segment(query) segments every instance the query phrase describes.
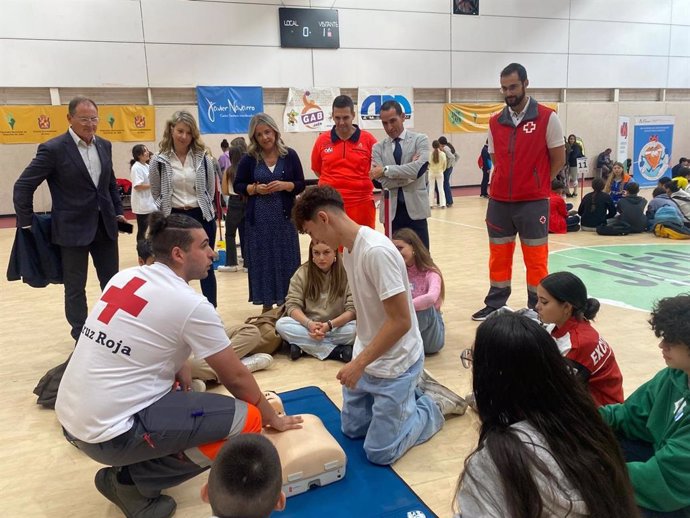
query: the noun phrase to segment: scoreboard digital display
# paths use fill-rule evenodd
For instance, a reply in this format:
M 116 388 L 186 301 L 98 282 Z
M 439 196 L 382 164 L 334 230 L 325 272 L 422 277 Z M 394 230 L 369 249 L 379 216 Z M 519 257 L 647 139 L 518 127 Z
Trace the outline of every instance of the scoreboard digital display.
M 286 48 L 327 48 L 335 49 L 339 48 L 339 33 L 338 10 L 327 9 L 286 8 L 280 7 L 279 12 L 281 47 Z

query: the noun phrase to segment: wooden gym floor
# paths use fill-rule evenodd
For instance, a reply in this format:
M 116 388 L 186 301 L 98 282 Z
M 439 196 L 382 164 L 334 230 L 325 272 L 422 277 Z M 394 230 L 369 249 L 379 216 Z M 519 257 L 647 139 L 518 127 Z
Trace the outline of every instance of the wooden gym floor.
M 0 417 L 5 424 L 0 436 L 0 488 L 4 516 L 42 517 L 67 516 L 112 517 L 121 516 L 119 510 L 100 495 L 93 486 L 93 476 L 100 466 L 65 441 L 53 411 L 37 407 L 32 390 L 39 378 L 50 368 L 64 361 L 73 347 L 64 317 L 62 286 L 33 289 L 19 282 L 9 283 L 2 278 L 2 312 L 0 318 L 2 362 L 0 375 L 5 387 L 0 393 Z M 481 306 L 488 287 L 488 245 L 483 221 L 487 201 L 473 195 L 458 197 L 453 208 L 433 210 L 429 221 L 432 254 L 445 275 L 446 299 L 443 309 L 446 326 L 446 346 L 440 353 L 427 359 L 426 368 L 443 383 L 462 395 L 470 391 L 470 372 L 463 369 L 459 360 L 461 350 L 471 345 L 477 324 L 469 316 Z M 393 468 L 439 516 L 449 516 L 456 481 L 464 460 L 476 443 L 478 422 L 474 414 L 470 410 L 466 415 L 449 420 L 443 430 L 428 442 L 409 451 Z M 647 323 L 648 313 L 622 304 L 603 304 L 595 326 L 613 347 L 623 373 L 626 395 L 664 366 L 655 338 Z M 339 407 L 342 402 L 340 385 L 335 378 L 340 363 L 304 358 L 292 363 L 286 356 L 278 355 L 269 370 L 255 373 L 262 389 L 281 391 L 312 385 L 321 387 Z M 688 245 L 659 239 L 649 234 L 613 237 L 581 232 L 551 237 L 550 252 L 587 250 L 591 246 L 633 244 L 662 245 L 687 254 Z M 225 323 L 237 323 L 259 312 L 258 308 L 248 303 L 246 273 L 218 273 L 219 312 Z M 177 517 L 202 517 L 210 516 L 210 509 L 199 499 L 199 490 L 206 474 L 168 491 L 178 502 Z M 526 299 L 522 259 L 519 245 L 515 254 L 513 295 L 509 304 L 515 308 L 524 306 Z M 130 235 L 120 235 L 120 267 L 124 268 L 136 265 L 134 238 Z M 15 229 L 0 229 L 0 264 L 7 264 Z M 90 302 L 97 300 L 99 291 L 94 270 L 89 273 L 87 295 Z M 614 300 L 628 289 L 625 284 L 613 284 L 604 298 Z M 301 235 L 302 259 L 306 259 L 308 239 Z M 686 283 L 680 282 L 677 292 L 690 291 Z

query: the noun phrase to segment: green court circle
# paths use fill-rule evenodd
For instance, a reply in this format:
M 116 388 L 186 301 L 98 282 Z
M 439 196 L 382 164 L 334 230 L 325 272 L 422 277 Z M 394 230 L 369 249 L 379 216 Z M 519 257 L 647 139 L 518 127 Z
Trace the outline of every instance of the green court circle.
M 601 302 L 646 311 L 650 311 L 655 301 L 662 298 L 690 292 L 690 244 L 667 242 L 663 244 L 622 245 L 579 247 L 551 252 L 549 256 L 549 272 L 569 271 L 581 278 L 587 287 L 588 295 L 597 299 Z

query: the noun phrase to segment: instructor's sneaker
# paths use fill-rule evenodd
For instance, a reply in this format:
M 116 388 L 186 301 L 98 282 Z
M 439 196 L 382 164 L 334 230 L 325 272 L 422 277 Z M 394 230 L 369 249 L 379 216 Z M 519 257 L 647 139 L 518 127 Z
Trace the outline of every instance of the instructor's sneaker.
M 192 379 L 191 386 L 191 390 L 195 392 L 205 392 L 207 387 L 205 381 L 195 378 L 196 379 Z
M 171 496 L 161 495 L 155 498 L 148 498 L 142 495 L 134 485 L 121 484 L 117 479 L 117 468 L 108 467 L 100 469 L 96 474 L 95 479 L 96 488 L 99 492 L 118 507 L 124 513 L 127 518 L 168 518 L 174 515 L 176 507 L 176 502 Z
M 466 401 L 460 396 L 441 384 L 432 377 L 428 371 L 423 370 L 422 374 L 418 383 L 417 388 L 425 395 L 431 397 L 438 406 L 444 416 L 452 414 L 460 415 L 464 414 L 468 405 Z
M 273 358 L 270 354 L 264 353 L 258 353 L 249 355 L 242 358 L 241 361 L 244 365 L 250 372 L 254 372 L 268 368 L 273 362 Z
M 497 308 L 489 307 L 490 306 L 485 306 L 485 307 L 478 311 L 474 313 L 471 317 L 472 320 L 477 321 L 482 321 L 486 320 L 486 318 L 494 312 L 495 312 Z

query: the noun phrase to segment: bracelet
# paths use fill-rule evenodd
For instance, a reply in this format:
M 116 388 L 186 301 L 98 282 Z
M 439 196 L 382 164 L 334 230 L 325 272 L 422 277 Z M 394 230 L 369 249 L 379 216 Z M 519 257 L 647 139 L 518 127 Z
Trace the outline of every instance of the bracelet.
M 331 320 L 328 320 L 327 323 L 329 327 L 329 330 L 332 331 L 334 327 Z

